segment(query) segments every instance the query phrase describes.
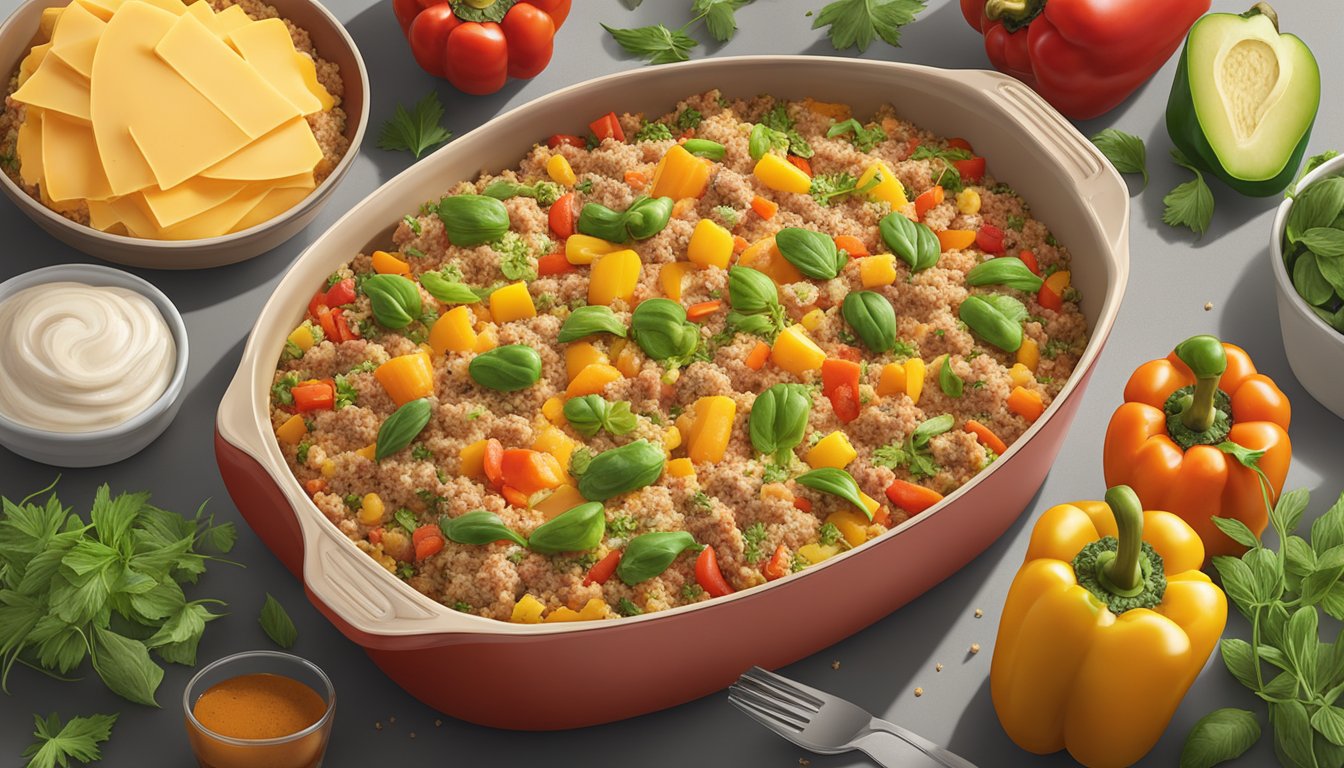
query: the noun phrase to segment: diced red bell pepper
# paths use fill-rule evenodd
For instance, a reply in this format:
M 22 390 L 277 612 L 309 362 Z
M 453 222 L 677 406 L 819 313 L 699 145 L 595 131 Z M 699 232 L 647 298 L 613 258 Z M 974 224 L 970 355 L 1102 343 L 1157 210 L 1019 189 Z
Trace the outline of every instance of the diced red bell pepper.
M 847 423 L 857 418 L 860 412 L 860 401 L 859 384 L 861 367 L 859 363 L 847 360 L 827 359 L 822 363 L 822 386 L 823 392 L 831 402 L 834 412 L 843 423 Z
M 483 461 L 483 470 L 492 486 L 498 489 L 503 487 L 502 474 L 502 462 L 504 450 L 500 441 L 490 437 L 487 441 Z
M 529 497 L 521 491 L 508 485 L 504 485 L 501 490 L 501 493 L 504 497 L 507 503 L 514 507 L 522 509 L 526 509 L 528 506 Z
M 339 333 L 330 309 L 324 304 L 319 304 L 316 308 L 315 315 L 321 329 L 326 337 L 336 341 Z
M 415 553 L 415 559 L 419 561 L 431 556 L 442 550 L 445 544 L 444 536 L 437 525 L 427 524 L 419 527 L 413 532 L 412 537 Z
M 518 506 L 526 506 L 526 498 L 540 491 L 556 488 L 563 483 L 563 470 L 556 459 L 548 454 L 530 449 L 507 449 L 502 452 L 500 465 L 501 479 L 506 488 L 513 488 L 524 496 L 524 503 Z
M 564 252 L 556 252 L 539 257 L 537 271 L 539 277 L 551 276 L 570 273 L 578 271 L 576 267 L 569 262 Z
M 381 526 L 369 530 L 367 537 L 369 543 L 376 546 L 382 543 L 384 530 Z
M 695 573 L 697 582 L 706 593 L 713 597 L 720 597 L 730 594 L 734 591 L 725 580 L 719 568 L 715 551 L 712 546 L 706 546 L 701 552 L 697 559 L 695 566 Z
M 335 386 L 331 380 L 303 382 L 290 389 L 297 411 L 303 413 L 320 410 L 332 410 L 335 402 Z
M 316 319 L 318 316 L 320 308 L 326 306 L 326 293 L 322 291 L 318 291 L 312 298 L 308 306 L 308 313 L 310 317 Z
M 791 572 L 791 562 L 788 549 L 783 545 L 779 545 L 772 556 L 763 569 L 763 574 L 768 582 L 784 577 Z
M 973 152 L 973 148 L 969 142 L 963 138 L 959 137 L 954 137 L 947 140 L 947 147 L 950 149 L 961 149 L 969 152 Z
M 596 563 L 590 570 L 583 581 L 584 586 L 595 584 L 605 584 L 614 573 L 622 557 L 622 550 L 613 550 Z
M 356 297 L 355 282 L 353 278 L 346 278 L 337 282 L 327 291 L 324 303 L 329 307 L 338 307 L 355 302 Z
M 609 112 L 591 123 L 589 128 L 599 141 L 610 137 L 621 142 L 625 142 L 625 136 L 615 113 Z
M 1037 301 L 1043 308 L 1050 309 L 1056 311 L 1062 311 L 1063 299 L 1061 295 L 1053 290 L 1048 284 L 1043 284 L 1038 292 Z
M 1004 234 L 1003 230 L 993 225 L 986 223 L 981 225 L 976 236 L 976 244 L 983 251 L 993 254 L 1000 254 L 1004 252 Z
M 331 309 L 330 313 L 336 332 L 332 340 L 338 343 L 352 340 L 356 338 L 349 326 L 349 324 L 342 309 Z
M 986 171 L 986 158 L 973 156 L 972 158 L 964 160 L 953 160 L 952 163 L 964 181 L 974 183 L 981 181 Z
M 799 510 L 803 512 L 810 513 L 813 511 L 813 506 L 811 500 L 801 497 L 795 497 L 793 504 Z
M 1034 275 L 1041 276 L 1041 271 L 1038 262 L 1033 252 L 1029 250 L 1024 249 L 1019 252 L 1018 257 L 1028 268 Z
M 787 155 L 787 161 L 809 176 L 812 176 L 812 171 L 810 163 L 808 159 L 794 155 Z
M 547 146 L 552 149 L 565 145 L 580 148 L 586 148 L 587 144 L 586 140 L 581 136 L 570 134 L 555 134 L 547 139 Z
M 562 241 L 575 233 L 577 218 L 574 193 L 570 192 L 563 195 L 554 202 L 548 212 L 548 222 L 551 229 Z
M 325 479 L 321 478 L 314 478 L 309 480 L 305 481 L 304 486 L 305 490 L 310 497 L 326 490 L 327 484 Z

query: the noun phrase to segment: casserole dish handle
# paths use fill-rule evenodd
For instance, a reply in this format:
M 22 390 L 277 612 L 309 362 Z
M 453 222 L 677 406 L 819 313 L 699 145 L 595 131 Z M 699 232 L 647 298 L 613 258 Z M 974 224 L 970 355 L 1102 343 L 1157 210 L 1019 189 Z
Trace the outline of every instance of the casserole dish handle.
M 1034 136 L 1051 149 L 1069 176 L 1079 197 L 1090 202 L 1089 207 L 1112 248 L 1120 249 L 1126 242 L 1128 225 L 1128 186 L 1104 155 L 1067 120 L 1035 92 L 1014 78 L 996 72 L 976 70 L 962 73 L 975 85 L 998 101 L 1017 122 L 1020 130 Z

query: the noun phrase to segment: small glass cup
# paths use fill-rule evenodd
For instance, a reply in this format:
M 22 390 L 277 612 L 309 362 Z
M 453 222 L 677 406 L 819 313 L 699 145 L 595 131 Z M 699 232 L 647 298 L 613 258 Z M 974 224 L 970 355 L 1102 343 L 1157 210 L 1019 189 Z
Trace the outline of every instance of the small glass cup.
M 332 726 L 336 701 L 334 687 L 325 673 L 313 663 L 294 655 L 271 651 L 250 651 L 224 657 L 204 667 L 193 677 L 184 690 L 183 703 L 188 738 L 201 768 L 320 768 Z M 204 692 L 219 683 L 239 676 L 264 673 L 278 675 L 303 683 L 321 696 L 327 707 L 318 721 L 296 733 L 276 738 L 250 739 L 231 737 L 210 730 L 197 719 L 193 711 L 196 702 Z

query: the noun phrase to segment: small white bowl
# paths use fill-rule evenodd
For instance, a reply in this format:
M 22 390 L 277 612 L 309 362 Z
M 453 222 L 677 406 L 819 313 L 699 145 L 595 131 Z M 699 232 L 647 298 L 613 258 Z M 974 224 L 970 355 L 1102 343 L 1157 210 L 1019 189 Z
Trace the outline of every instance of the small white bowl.
M 1286 198 L 1278 208 L 1271 232 L 1270 255 L 1277 288 L 1277 300 L 1284 350 L 1295 376 L 1312 397 L 1338 416 L 1344 419 L 1344 336 L 1318 317 L 1297 292 L 1285 267 L 1282 244 L 1288 215 L 1295 200 Z M 1305 176 L 1297 185 L 1298 193 L 1325 177 L 1344 174 L 1344 156 L 1339 156 L 1324 163 Z
M 77 433 L 52 432 L 20 424 L 0 414 L 0 444 L 17 454 L 42 463 L 64 467 L 91 467 L 112 464 L 134 455 L 154 441 L 173 421 L 181 405 L 188 359 L 188 336 L 182 317 L 168 297 L 147 281 L 126 272 L 105 266 L 86 264 L 66 264 L 42 268 L 22 274 L 0 284 L 0 303 L 20 290 L 38 285 L 66 281 L 98 286 L 113 286 L 135 291 L 151 301 L 159 309 L 171 332 L 176 348 L 173 375 L 164 393 L 143 411 L 120 425 L 107 429 Z

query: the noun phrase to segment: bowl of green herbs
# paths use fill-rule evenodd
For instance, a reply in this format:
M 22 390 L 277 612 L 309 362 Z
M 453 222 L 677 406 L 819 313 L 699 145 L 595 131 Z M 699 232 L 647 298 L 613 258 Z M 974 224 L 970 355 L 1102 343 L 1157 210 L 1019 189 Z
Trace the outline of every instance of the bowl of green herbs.
M 1277 302 L 1285 352 L 1296 377 L 1314 398 L 1344 419 L 1344 309 L 1344 156 L 1331 156 L 1304 175 L 1279 208 L 1275 217 L 1270 248 L 1277 288 Z

